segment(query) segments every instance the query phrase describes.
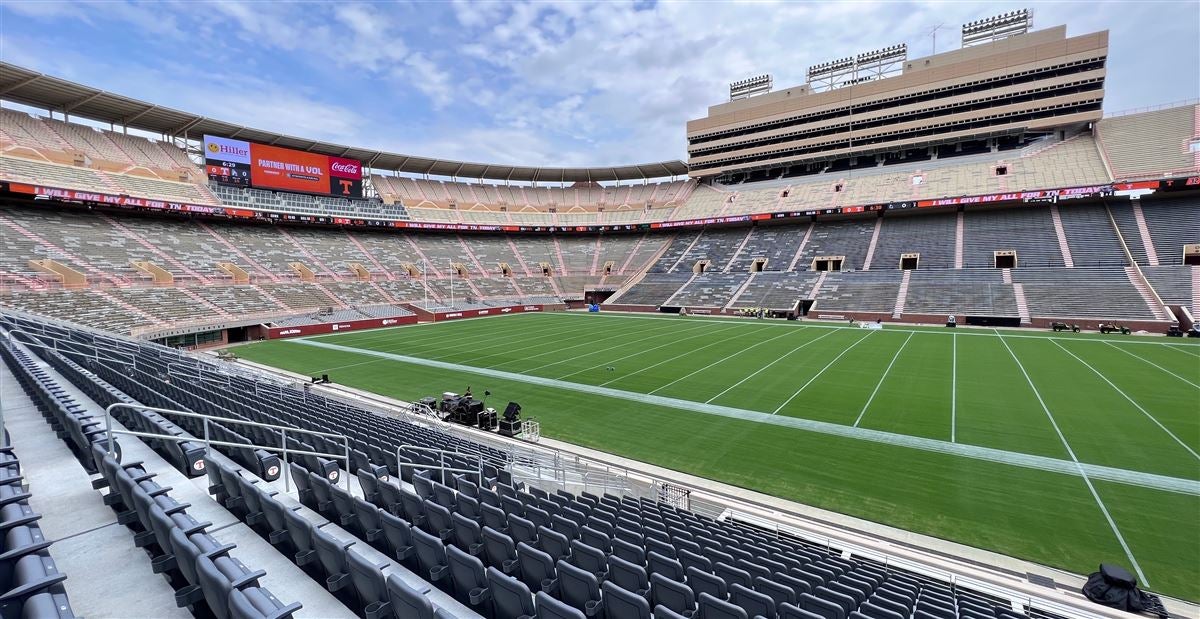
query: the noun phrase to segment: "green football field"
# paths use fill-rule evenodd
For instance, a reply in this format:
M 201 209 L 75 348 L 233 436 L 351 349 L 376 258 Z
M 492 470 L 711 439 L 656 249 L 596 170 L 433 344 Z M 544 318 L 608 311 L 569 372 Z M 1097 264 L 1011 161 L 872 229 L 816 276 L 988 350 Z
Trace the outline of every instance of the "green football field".
M 244 358 L 309 375 L 328 373 L 334 381 L 404 400 L 471 388 L 477 396 L 490 389 L 492 407 L 514 400 L 541 422 L 543 435 L 846 514 L 1082 573 L 1107 560 L 1139 570 L 1151 590 L 1200 601 L 1200 347 L 1190 340 L 1023 331 L 892 327 L 876 331 L 831 324 L 610 314 L 546 313 L 441 323 L 245 345 L 235 351 Z

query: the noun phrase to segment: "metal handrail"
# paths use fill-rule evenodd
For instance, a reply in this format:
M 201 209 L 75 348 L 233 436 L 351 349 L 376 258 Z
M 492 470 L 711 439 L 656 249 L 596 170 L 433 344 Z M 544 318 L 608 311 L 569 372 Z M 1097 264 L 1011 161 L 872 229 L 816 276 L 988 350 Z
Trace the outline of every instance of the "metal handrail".
M 206 455 L 211 455 L 211 445 L 260 449 L 270 452 L 282 453 L 285 470 L 288 453 L 344 460 L 346 488 L 350 492 L 350 444 L 347 436 L 284 426 L 177 410 L 159 408 L 120 402 L 116 402 L 105 408 L 105 425 L 109 455 L 115 457 L 115 450 L 112 438 L 114 434 L 124 434 L 172 440 L 183 442 L 191 439 L 125 430 L 112 430 L 112 411 L 118 409 L 127 409 L 141 411 L 151 411 L 166 415 L 175 415 L 203 420 L 204 435 L 203 440 L 206 446 Z M 212 440 L 209 435 L 209 423 L 215 421 L 273 429 L 281 432 L 281 446 L 275 447 L 243 444 Z M 289 432 L 341 439 L 345 447 L 344 454 L 339 455 L 303 450 L 289 450 L 287 446 L 287 434 Z M 285 490 L 290 492 L 290 470 L 282 471 L 285 481 Z
M 446 484 L 445 472 L 468 474 L 478 473 L 481 484 L 484 478 L 482 455 L 474 454 L 477 460 L 477 470 L 461 469 L 445 466 L 445 454 L 450 453 L 456 455 L 472 455 L 435 448 L 424 447 L 405 444 L 398 446 L 396 450 L 398 470 L 405 467 L 424 470 L 438 470 L 442 472 L 441 483 Z M 405 463 L 400 461 L 403 450 L 409 450 L 433 453 L 439 454 L 439 466 Z

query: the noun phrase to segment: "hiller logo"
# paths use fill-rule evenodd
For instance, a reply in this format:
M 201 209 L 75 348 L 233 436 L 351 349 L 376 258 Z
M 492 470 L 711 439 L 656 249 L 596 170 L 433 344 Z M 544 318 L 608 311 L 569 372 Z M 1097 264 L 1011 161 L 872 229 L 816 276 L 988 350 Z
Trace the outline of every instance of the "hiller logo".
M 208 150 L 213 153 L 216 154 L 220 153 L 231 154 L 244 157 L 249 155 L 249 150 L 224 144 L 219 144 L 211 141 L 208 145 Z
M 335 162 L 332 163 L 331 168 L 335 172 L 351 174 L 360 174 L 360 168 L 357 163 L 341 162 Z

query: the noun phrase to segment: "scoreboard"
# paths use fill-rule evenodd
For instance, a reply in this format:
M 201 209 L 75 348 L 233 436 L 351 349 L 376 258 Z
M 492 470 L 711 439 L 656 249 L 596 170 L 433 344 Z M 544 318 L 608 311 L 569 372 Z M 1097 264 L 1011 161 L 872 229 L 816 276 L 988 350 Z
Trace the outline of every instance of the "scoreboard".
M 333 156 L 206 135 L 204 139 L 205 166 L 208 177 L 216 182 L 238 186 L 259 188 L 351 198 L 363 198 L 362 186 L 363 166 L 359 160 Z

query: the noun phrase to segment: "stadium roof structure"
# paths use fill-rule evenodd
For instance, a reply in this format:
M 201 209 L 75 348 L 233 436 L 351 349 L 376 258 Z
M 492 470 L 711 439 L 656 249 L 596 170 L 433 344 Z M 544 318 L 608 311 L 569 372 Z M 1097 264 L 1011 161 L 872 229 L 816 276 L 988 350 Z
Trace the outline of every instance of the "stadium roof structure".
M 38 72 L 10 63 L 0 62 L 0 99 L 39 108 L 173 137 L 195 138 L 207 134 L 361 160 L 369 168 L 438 176 L 525 182 L 589 182 L 639 180 L 687 175 L 688 165 L 679 160 L 617 166 L 570 168 L 492 164 L 449 160 L 387 152 L 307 139 L 249 127 L 186 112 L 109 92 Z

